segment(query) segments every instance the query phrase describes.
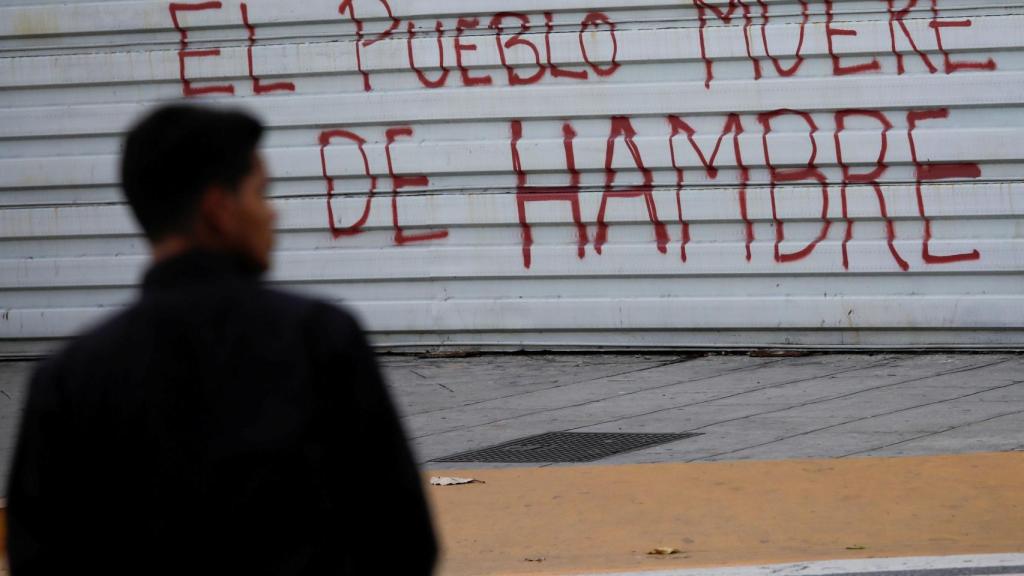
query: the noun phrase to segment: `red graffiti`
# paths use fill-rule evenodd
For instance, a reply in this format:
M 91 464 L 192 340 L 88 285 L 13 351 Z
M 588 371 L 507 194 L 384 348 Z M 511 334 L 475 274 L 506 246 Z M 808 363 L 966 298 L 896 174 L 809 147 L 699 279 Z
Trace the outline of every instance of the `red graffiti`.
M 469 19 L 459 18 L 457 22 L 456 34 L 454 46 L 455 48 L 456 60 L 463 82 L 465 86 L 492 85 L 492 79 L 490 75 L 476 76 L 471 76 L 467 67 L 463 64 L 462 53 L 465 51 L 476 51 L 478 46 L 474 43 L 466 43 L 461 40 L 463 32 L 467 29 L 473 29 L 479 27 L 479 19 L 475 18 Z
M 618 45 L 615 33 L 616 27 L 614 23 L 606 14 L 598 12 L 593 12 L 588 14 L 582 22 L 579 34 L 579 43 L 581 52 L 584 60 L 598 76 L 610 76 L 616 72 L 620 65 L 617 61 Z M 606 67 L 602 68 L 590 59 L 584 40 L 584 34 L 588 26 L 593 26 L 596 31 L 602 23 L 609 27 L 609 33 L 612 41 L 613 51 L 610 60 L 610 64 Z
M 538 40 L 533 40 L 530 14 L 506 11 L 491 15 L 489 27 L 494 30 L 497 56 L 506 73 L 510 87 L 539 83 L 549 71 L 552 78 L 590 79 L 592 74 L 602 77 L 614 75 L 622 65 L 618 60 L 620 46 L 616 23 L 604 12 L 590 12 L 581 20 L 578 35 L 579 57 L 588 69 L 570 70 L 556 65 L 551 43 L 555 20 L 552 12 L 543 12 L 545 21 L 543 58 Z M 763 77 L 760 57 L 755 56 L 751 43 L 755 15 L 751 11 L 752 0 L 691 0 L 698 14 L 700 55 L 705 67 L 705 88 L 710 89 L 714 74 L 714 61 L 710 53 L 706 34 L 709 20 L 716 19 L 728 26 L 742 16 L 744 47 L 756 81 Z M 186 59 L 221 56 L 221 48 L 189 49 L 188 29 L 180 21 L 180 13 L 222 9 L 222 1 L 172 2 L 168 6 L 173 25 L 180 35 L 179 72 L 184 96 L 208 94 L 235 94 L 235 86 L 230 83 L 195 85 L 186 72 Z M 337 9 L 339 14 L 350 19 L 355 28 L 355 65 L 363 80 L 363 91 L 372 91 L 372 74 L 365 62 L 366 48 L 386 39 L 392 39 L 403 22 L 394 13 L 388 0 L 375 0 L 383 9 L 390 24 L 382 31 L 367 38 L 361 10 L 357 13 L 356 0 L 342 0 Z M 920 0 L 885 0 L 889 16 L 890 50 L 896 61 L 898 74 L 906 74 L 905 55 L 896 44 L 899 34 L 932 74 L 938 71 L 932 55 L 926 53 L 905 20 L 918 6 Z M 780 56 L 772 52 L 767 28 L 771 20 L 771 4 L 765 0 L 756 0 L 760 10 L 760 39 L 766 56 L 780 78 L 796 76 L 806 59 L 802 55 L 809 18 L 809 0 L 797 0 L 801 7 L 801 19 L 792 62 L 785 66 Z M 950 29 L 972 28 L 973 23 L 970 19 L 952 20 L 941 18 L 937 0 L 930 0 L 931 19 L 929 23 L 946 74 L 969 70 L 992 71 L 998 69 L 994 59 L 976 60 L 955 59 L 945 46 L 943 34 Z M 878 57 L 856 64 L 845 64 L 835 45 L 835 38 L 859 36 L 857 30 L 835 26 L 834 0 L 824 0 L 826 19 L 824 30 L 834 77 L 881 71 L 882 65 Z M 495 80 L 489 73 L 474 74 L 464 61 L 465 53 L 481 50 L 480 46 L 463 38 L 465 31 L 480 28 L 480 17 L 463 16 L 457 19 L 456 33 L 452 39 L 456 64 L 465 87 L 494 85 Z M 408 20 L 405 28 L 409 69 L 426 88 L 446 87 L 450 69 L 445 66 L 444 24 L 436 19 L 435 27 L 439 69 L 437 79 L 430 79 L 416 63 L 413 44 L 416 33 L 416 23 Z M 253 48 L 256 42 L 256 31 L 251 22 L 248 2 L 240 2 L 241 22 L 247 32 L 247 64 L 254 95 L 295 91 L 295 83 L 286 81 L 265 83 L 254 70 Z M 595 58 L 594 35 L 585 34 L 590 29 L 606 32 L 611 51 L 610 57 Z M 523 67 L 511 64 L 508 53 L 515 48 L 528 49 L 533 54 L 533 63 L 526 66 L 529 74 L 520 73 Z M 510 19 L 519 29 L 506 37 Z
M 850 66 L 843 66 L 840 62 L 840 57 L 836 54 L 833 44 L 833 37 L 838 36 L 854 37 L 858 35 L 856 31 L 851 29 L 837 28 L 833 27 L 833 0 L 825 0 L 826 10 L 826 26 L 825 26 L 828 49 L 833 65 L 833 75 L 840 76 L 869 72 L 876 72 L 881 70 L 881 65 L 877 59 L 873 58 L 871 62 L 862 63 Z M 890 29 L 893 23 L 890 22 Z
M 837 159 L 842 171 L 841 201 L 843 217 L 846 223 L 846 231 L 842 245 L 843 265 L 845 269 L 849 269 L 848 244 L 853 236 L 853 222 L 848 215 L 847 192 L 848 184 L 869 184 L 874 191 L 879 205 L 880 213 L 886 224 L 888 238 L 887 241 L 890 252 L 901 269 L 905 271 L 909 269 L 909 265 L 901 256 L 895 246 L 895 230 L 893 221 L 889 217 L 885 198 L 879 180 L 888 167 L 885 162 L 888 145 L 887 133 L 894 126 L 882 112 L 866 110 L 842 110 L 835 113 L 836 130 L 834 136 Z M 877 120 L 882 126 L 879 152 L 873 171 L 857 173 L 844 161 L 840 134 L 846 128 L 846 118 L 860 116 Z
M 292 92 L 296 89 L 294 83 L 288 82 L 280 82 L 263 85 L 261 79 L 254 74 L 253 59 L 253 47 L 255 43 L 255 29 L 249 20 L 247 3 L 241 2 L 240 7 L 243 22 L 248 32 L 248 45 L 247 49 L 248 69 L 249 78 L 252 80 L 254 93 L 258 95 L 280 90 Z
M 744 39 L 748 56 L 754 68 L 755 79 L 761 79 L 760 62 L 752 56 L 749 29 L 752 23 L 749 7 L 740 0 L 729 0 L 728 10 L 724 11 L 716 5 L 708 4 L 706 0 L 693 0 L 694 5 L 697 9 L 699 22 L 699 37 L 701 57 L 705 64 L 706 75 L 705 88 L 710 90 L 710 84 L 714 77 L 713 70 L 713 62 L 707 52 L 705 36 L 705 29 L 707 25 L 707 16 L 706 11 L 710 10 L 717 18 L 726 24 L 730 24 L 737 9 L 742 9 L 743 18 L 745 23 L 744 28 Z
M 643 197 L 650 220 L 654 228 L 658 252 L 666 253 L 669 237 L 666 227 L 659 219 L 653 196 L 653 173 L 644 166 L 643 160 L 635 141 L 636 132 L 629 119 L 623 116 L 616 116 L 611 119 L 611 130 L 607 143 L 605 162 L 606 179 L 597 219 L 597 232 L 594 243 L 596 252 L 600 255 L 608 235 L 608 225 L 605 220 L 605 216 L 608 200 L 612 198 L 632 198 Z M 622 136 L 636 166 L 643 176 L 643 183 L 639 186 L 630 187 L 624 190 L 618 190 L 614 188 L 617 171 L 612 167 L 616 140 Z
M 920 57 L 930 72 L 935 73 L 937 69 L 926 54 L 919 49 L 904 21 L 905 18 L 917 4 L 918 0 L 909 0 L 904 8 L 895 12 L 895 0 L 887 0 L 890 17 L 889 20 L 889 26 L 892 52 L 895 56 L 897 61 L 898 74 L 905 74 L 905 69 L 903 56 L 896 47 L 896 33 L 894 24 L 898 23 L 903 34 L 916 54 Z
M 339 4 L 338 12 L 343 15 L 348 13 L 356 28 L 356 40 L 355 44 L 356 52 L 357 68 L 363 78 L 364 91 L 372 91 L 372 86 L 369 73 L 363 68 L 362 55 L 362 47 L 368 47 L 381 40 L 390 36 L 395 29 L 399 26 L 400 20 L 394 17 L 390 6 L 387 0 L 377 0 L 385 9 L 388 16 L 392 22 L 388 28 L 379 34 L 375 38 L 364 40 L 363 35 L 363 21 L 357 17 L 353 0 L 344 0 Z
M 980 167 L 974 163 L 956 163 L 942 164 L 921 162 L 918 157 L 914 133 L 918 122 L 924 120 L 949 118 L 949 109 L 941 109 L 909 111 L 907 115 L 908 135 L 912 160 L 916 169 L 916 193 L 919 213 L 924 223 L 924 238 L 922 248 L 922 259 L 927 263 L 948 263 L 961 261 L 978 260 L 981 254 L 976 249 L 971 252 L 947 255 L 935 255 L 930 252 L 929 243 L 932 237 L 931 221 L 926 215 L 922 186 L 922 182 L 948 179 L 969 178 L 973 179 L 981 176 Z
M 395 17 L 387 0 L 377 0 L 384 8 L 388 17 L 391 21 L 388 28 L 383 31 L 375 37 L 371 39 L 362 40 L 362 46 L 369 47 L 377 42 L 390 37 L 394 31 L 399 27 L 401 21 Z M 351 0 L 347 0 L 346 1 L 351 2 Z
M 531 188 L 527 187 L 527 176 L 523 168 L 518 148 L 518 144 L 522 137 L 522 122 L 514 119 L 511 124 L 511 150 L 513 165 L 517 178 L 517 188 L 516 197 L 518 217 L 523 237 L 522 253 L 524 266 L 530 268 L 532 260 L 531 250 L 533 243 L 532 230 L 526 215 L 526 202 L 548 202 L 553 201 L 568 202 L 571 208 L 573 221 L 577 227 L 578 243 L 578 258 L 582 260 L 585 256 L 585 247 L 589 240 L 587 229 L 582 221 L 579 197 L 580 174 L 576 167 L 573 147 L 573 143 L 576 133 L 571 124 L 567 122 L 562 125 L 564 152 L 568 171 L 570 175 L 570 184 L 565 187 Z
M 761 33 L 762 41 L 766 54 L 773 64 L 778 74 L 783 77 L 793 76 L 798 71 L 804 60 L 801 53 L 805 37 L 805 29 L 809 19 L 809 8 L 807 0 L 800 0 L 802 16 L 799 37 L 795 53 L 795 62 L 787 68 L 782 67 L 780 60 L 771 54 L 766 31 L 766 27 L 770 20 L 769 13 L 769 7 L 764 0 L 757 0 L 762 9 L 762 16 Z M 749 57 L 753 58 L 750 52 L 749 41 L 747 47 Z
M 356 28 L 356 41 L 355 45 L 356 51 L 357 68 L 363 78 L 364 91 L 371 91 L 372 87 L 369 75 L 363 68 L 361 49 L 361 42 L 363 35 L 363 24 L 361 20 L 356 17 L 355 10 L 352 0 L 345 0 L 339 5 L 338 12 L 343 15 L 348 12 Z
M 499 56 L 502 66 L 506 68 L 510 85 L 524 85 L 536 83 L 544 76 L 546 69 L 541 62 L 540 51 L 534 43 L 521 37 L 530 30 L 528 15 L 519 13 L 502 12 L 495 15 L 488 26 L 496 32 L 495 39 Z M 513 67 L 508 64 L 505 51 L 515 46 L 527 46 L 532 50 L 538 71 L 524 78 L 518 74 Z M 519 32 L 513 35 L 507 40 L 502 43 L 502 21 L 509 18 L 519 19 Z
M 553 63 L 550 37 L 553 30 L 553 17 L 551 12 L 544 12 L 545 17 L 546 29 L 545 36 L 546 58 L 547 66 L 553 77 L 565 77 L 585 80 L 589 77 L 587 70 L 577 71 L 564 70 L 558 67 Z
M 320 146 L 320 156 L 323 176 L 326 182 L 327 191 L 327 212 L 330 230 L 335 239 L 341 236 L 354 235 L 362 232 L 362 227 L 366 222 L 370 212 L 371 204 L 377 185 L 377 177 L 370 172 L 369 160 L 364 147 L 366 141 L 356 133 L 345 130 L 337 129 L 322 131 L 318 139 Z M 326 156 L 326 149 L 333 138 L 344 138 L 356 143 L 359 152 L 362 158 L 365 175 L 369 177 L 371 184 L 367 196 L 363 212 L 359 219 L 352 225 L 347 227 L 338 227 L 335 220 L 331 201 L 334 191 L 334 180 L 328 175 Z
M 444 61 L 444 52 L 442 44 L 442 38 L 444 30 L 442 22 L 438 20 L 435 27 L 437 38 L 438 57 L 441 74 L 436 80 L 430 80 L 415 64 L 412 42 L 415 36 L 415 24 L 410 21 L 407 28 L 408 33 L 407 40 L 407 48 L 410 67 L 416 74 L 421 83 L 428 88 L 439 88 L 444 86 L 450 73 L 449 69 L 445 68 Z
M 223 4 L 219 1 L 212 1 L 199 3 L 169 3 L 169 11 L 174 27 L 180 33 L 180 47 L 178 52 L 179 62 L 179 75 L 182 83 L 183 95 L 187 97 L 213 93 L 234 94 L 234 86 L 230 84 L 210 85 L 199 87 L 193 86 L 192 81 L 186 77 L 186 58 L 195 58 L 219 56 L 221 52 L 219 48 L 196 50 L 188 50 L 188 32 L 179 22 L 178 13 L 184 11 L 199 11 L 221 9 Z
M 668 116 L 668 121 L 672 129 L 668 139 L 668 144 L 672 166 L 676 173 L 676 189 L 675 194 L 678 220 L 681 227 L 680 257 L 683 262 L 687 261 L 686 247 L 691 239 L 690 232 L 690 225 L 684 218 L 681 198 L 681 194 L 685 179 L 684 171 L 677 162 L 675 151 L 672 140 L 681 131 L 685 131 L 691 139 L 691 144 L 693 143 L 692 136 L 695 131 L 683 120 L 674 116 Z
M 398 191 L 403 188 L 412 187 L 424 187 L 429 185 L 429 179 L 424 175 L 401 176 L 396 174 L 393 163 L 391 146 L 399 136 L 411 137 L 414 133 L 411 127 L 406 126 L 387 129 L 385 134 L 386 138 L 385 152 L 387 161 L 388 171 L 392 181 L 392 208 L 393 224 L 395 229 L 394 242 L 400 246 L 409 243 L 441 239 L 448 236 L 448 230 L 442 230 L 413 235 L 405 234 L 399 222 L 398 201 Z
M 937 5 L 937 0 L 932 0 L 931 9 L 933 16 L 932 21 L 928 24 L 934 31 L 935 36 L 938 49 L 943 54 L 944 60 L 944 70 L 947 75 L 959 70 L 981 70 L 992 71 L 996 69 L 996 65 L 992 57 L 983 62 L 973 61 L 953 61 L 950 55 L 943 46 L 941 32 L 941 28 L 965 28 L 973 26 L 971 20 L 947 21 L 940 21 Z
M 680 257 L 684 263 L 687 259 L 686 248 L 691 239 L 690 230 L 690 224 L 684 217 L 681 198 L 681 193 L 684 182 L 682 169 L 676 168 L 677 175 L 676 198 L 677 215 L 681 228 Z M 673 165 L 674 163 L 674 152 L 673 154 Z
M 795 110 L 783 109 L 757 115 L 763 127 L 762 140 L 765 158 L 770 174 L 770 190 L 773 220 L 776 228 L 775 257 L 777 262 L 786 262 L 800 260 L 810 255 L 818 244 L 827 236 L 831 223 L 828 217 L 829 198 L 826 177 L 815 164 L 817 153 L 817 146 L 814 136 L 818 129 L 816 124 L 809 113 Z M 784 239 L 784 224 L 778 215 L 776 195 L 776 185 L 780 182 L 793 182 L 813 179 L 820 183 L 822 191 L 822 202 L 821 219 L 823 223 L 819 235 L 806 246 L 798 251 L 790 253 L 782 253 L 779 248 Z M 794 115 L 799 117 L 809 126 L 809 138 L 811 145 L 811 151 L 805 168 L 781 169 L 774 166 L 769 152 L 768 137 L 771 131 L 771 120 L 784 115 Z
M 772 217 L 775 228 L 774 259 L 781 264 L 808 258 L 830 232 L 828 180 L 816 163 L 818 125 L 808 112 L 784 109 L 756 115 L 762 127 L 761 146 L 769 176 Z M 874 110 L 846 109 L 834 113 L 835 130 L 831 137 L 841 174 L 842 217 L 846 227 L 842 243 L 842 266 L 850 269 L 849 245 L 857 228 L 848 208 L 851 185 L 860 190 L 872 189 L 887 231 L 887 245 L 894 261 L 904 271 L 911 267 L 895 246 L 896 232 L 881 182 L 888 169 L 889 134 L 894 125 L 884 113 Z M 347 130 L 330 130 L 320 133 L 320 159 L 327 190 L 327 210 L 331 233 L 336 237 L 360 233 L 368 218 L 377 182 L 371 171 L 363 137 Z M 595 251 L 600 255 L 608 241 L 607 209 L 610 199 L 643 198 L 659 252 L 666 253 L 671 238 L 666 225 L 660 220 L 654 198 L 654 173 L 646 165 L 636 141 L 638 135 L 629 117 L 610 117 L 611 126 L 604 155 L 605 186 L 596 216 L 598 230 L 594 239 Z M 665 116 L 669 127 L 667 143 L 675 177 L 676 207 L 680 228 L 680 259 L 686 263 L 692 227 L 684 212 L 685 164 L 678 156 L 677 136 L 684 135 L 708 177 L 718 178 L 724 141 L 731 136 L 735 165 L 739 170 L 738 208 L 746 230 L 746 259 L 750 261 L 755 232 L 747 211 L 747 187 L 751 177 L 739 144 L 745 128 L 738 112 L 728 114 L 713 146 L 699 146 L 695 127 L 678 115 Z M 578 240 L 577 257 L 583 258 L 590 237 L 581 216 L 580 173 L 574 151 L 575 129 L 569 121 L 562 124 L 563 146 L 569 183 L 564 186 L 529 186 L 519 149 L 524 130 L 522 120 L 512 120 L 510 146 L 513 171 L 516 175 L 516 212 L 522 232 L 522 255 L 524 267 L 532 267 L 533 231 L 526 211 L 530 202 L 569 202 Z M 923 182 L 981 177 L 981 169 L 976 163 L 933 163 L 920 160 L 914 132 L 921 121 L 949 118 L 948 109 L 910 111 L 907 116 L 909 149 L 916 173 L 917 212 L 924 224 L 922 259 L 927 264 L 944 264 L 981 258 L 978 250 L 958 254 L 938 255 L 931 253 L 932 226 L 926 210 Z M 362 160 L 362 173 L 372 180 L 362 213 L 353 225 L 342 227 L 336 223 L 332 204 L 335 188 L 327 167 L 326 149 L 336 137 L 354 142 Z M 778 184 L 814 180 L 821 186 L 821 229 L 815 238 L 798 250 L 783 253 L 782 245 L 785 240 L 785 223 L 780 213 Z M 411 126 L 399 126 L 386 129 L 384 152 L 392 185 L 391 205 L 396 245 L 446 238 L 449 230 L 439 230 L 416 234 L 406 234 L 400 222 L 398 193 L 404 188 L 429 186 L 429 179 L 424 175 L 397 174 L 392 145 L 399 137 L 412 137 Z M 810 150 L 805 164 L 787 159 L 785 168 L 776 164 L 771 147 L 779 145 L 772 135 L 775 123 L 783 117 L 797 118 L 807 126 Z M 875 121 L 879 128 L 879 149 L 873 164 L 849 160 L 844 152 L 843 135 L 852 119 Z M 614 167 L 615 146 L 621 138 L 630 153 L 634 170 L 643 180 L 636 185 L 616 187 L 617 171 Z
M 677 162 L 672 139 L 682 131 L 687 134 L 688 141 L 704 166 L 706 174 L 712 179 L 717 178 L 718 172 L 715 162 L 724 139 L 729 134 L 733 134 L 733 148 L 736 164 L 740 169 L 740 178 L 738 196 L 741 217 L 744 222 L 746 241 L 746 260 L 752 260 L 751 245 L 755 238 L 753 223 L 748 217 L 746 192 L 747 184 L 750 178 L 749 169 L 744 163 L 738 139 L 744 130 L 740 117 L 736 112 L 728 116 L 709 158 L 705 156 L 695 139 L 696 132 L 687 122 L 676 116 L 667 116 L 668 121 L 672 130 L 669 136 L 669 147 L 672 164 L 677 174 L 677 206 L 682 221 L 682 212 L 679 194 L 683 181 L 683 173 Z M 685 262 L 685 246 L 689 236 L 689 226 L 685 224 L 682 258 Z

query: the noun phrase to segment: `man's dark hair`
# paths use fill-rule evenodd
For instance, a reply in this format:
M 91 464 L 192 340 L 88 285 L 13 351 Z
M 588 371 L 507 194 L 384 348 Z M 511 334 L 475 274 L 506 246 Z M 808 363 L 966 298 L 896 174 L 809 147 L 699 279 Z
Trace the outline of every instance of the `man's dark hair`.
M 203 193 L 212 185 L 220 185 L 232 191 L 252 168 L 253 155 L 263 130 L 262 125 L 253 117 L 238 111 L 217 110 L 179 104 L 162 107 L 146 117 L 133 128 L 126 138 L 121 168 L 122 183 L 128 202 L 149 240 L 158 240 L 170 233 L 187 231 L 191 225 Z

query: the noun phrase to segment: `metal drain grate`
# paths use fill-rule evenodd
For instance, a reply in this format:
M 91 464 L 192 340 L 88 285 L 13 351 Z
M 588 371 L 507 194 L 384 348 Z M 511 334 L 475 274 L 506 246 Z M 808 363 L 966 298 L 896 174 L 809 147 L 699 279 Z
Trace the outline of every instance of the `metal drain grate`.
M 658 434 L 634 433 L 551 432 L 519 439 L 490 447 L 456 454 L 433 460 L 437 462 L 477 462 L 516 463 L 589 462 L 613 455 L 701 435 L 697 433 Z

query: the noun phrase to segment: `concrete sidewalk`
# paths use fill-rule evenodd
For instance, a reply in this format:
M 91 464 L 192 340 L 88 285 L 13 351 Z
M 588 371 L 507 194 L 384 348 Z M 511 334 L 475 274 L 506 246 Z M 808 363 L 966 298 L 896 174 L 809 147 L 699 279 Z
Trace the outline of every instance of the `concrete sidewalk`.
M 943 454 L 1024 449 L 1024 354 L 827 354 L 792 357 L 754 357 L 743 355 L 623 355 L 619 354 L 482 356 L 463 358 L 427 358 L 385 355 L 381 360 L 421 462 L 429 469 L 450 467 L 431 460 L 531 435 L 552 431 L 696 433 L 700 436 L 600 460 L 599 464 Z

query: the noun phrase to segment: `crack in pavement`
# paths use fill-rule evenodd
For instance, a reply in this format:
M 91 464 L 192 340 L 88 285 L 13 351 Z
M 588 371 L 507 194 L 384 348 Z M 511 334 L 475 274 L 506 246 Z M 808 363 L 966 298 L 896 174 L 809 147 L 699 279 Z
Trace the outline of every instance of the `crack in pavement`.
M 874 448 L 862 450 L 839 456 L 842 458 L 879 450 L 921 439 L 942 434 L 962 428 L 986 422 L 1013 415 L 1024 414 L 1024 409 L 997 415 L 980 420 L 966 423 L 950 427 L 940 431 L 930 432 L 911 438 L 895 442 Z M 1014 450 L 1020 449 L 1016 447 Z
M 775 439 L 770 441 L 736 449 L 688 460 L 688 462 L 700 461 L 740 452 L 804 436 L 825 430 L 849 424 L 929 406 L 957 400 L 975 395 L 1016 385 L 1016 381 L 1013 383 L 970 393 L 964 395 L 891 411 L 858 418 Z M 1004 363 L 1010 360 L 1004 360 L 989 364 L 951 371 L 928 377 L 934 377 L 971 371 Z M 918 378 L 894 384 L 877 387 L 859 392 L 824 400 L 822 402 L 855 395 L 864 392 L 924 379 Z M 773 411 L 767 413 L 781 412 L 792 408 Z M 697 430 L 708 426 L 692 429 Z M 808 405 L 821 402 L 813 402 Z
M 764 386 L 710 399 L 660 409 L 648 412 L 586 425 L 570 429 L 574 430 L 616 422 L 627 419 L 637 418 L 667 411 L 696 406 L 725 399 L 737 397 L 742 395 L 785 386 L 793 384 L 815 380 L 821 378 L 884 366 L 888 359 L 870 365 L 846 369 L 838 371 Z M 707 425 L 708 426 L 733 421 L 735 418 L 722 421 Z M 737 419 L 756 416 L 756 414 L 743 417 Z M 693 431 L 701 428 L 694 428 Z M 659 388 L 650 388 L 654 390 Z M 677 384 L 667 385 L 672 386 Z
M 585 382 L 588 380 L 579 380 L 554 385 L 543 388 L 510 394 L 471 402 L 454 407 L 448 407 L 407 414 L 405 418 L 464 408 L 488 402 L 507 399 L 539 392 L 558 389 L 565 386 L 569 386 Z M 662 363 L 637 369 L 632 369 L 624 372 L 607 375 L 592 379 L 598 380 L 626 375 L 671 365 L 683 363 L 695 359 L 694 357 L 688 357 Z M 552 380 L 529 382 L 525 385 L 546 383 L 558 381 Z
M 474 425 L 457 427 L 411 438 L 420 439 L 451 432 L 471 429 L 549 412 L 586 405 L 607 400 L 612 397 L 605 397 L 597 400 L 590 400 L 576 404 L 566 405 L 529 412 Z M 779 362 L 782 360 L 771 360 L 725 372 L 692 380 L 677 382 L 665 385 L 648 388 L 614 396 L 613 398 L 621 398 L 634 394 L 641 393 L 681 384 L 685 384 L 713 378 L 723 375 L 754 369 Z M 600 380 L 674 365 L 686 362 L 687 358 L 675 362 L 671 362 L 638 370 L 631 371 L 616 375 L 611 375 L 595 379 Z M 552 390 L 554 387 L 538 391 Z M 527 392 L 519 395 L 525 395 L 533 392 Z M 575 385 L 581 382 L 574 382 Z
M 872 387 L 834 396 L 819 398 L 798 404 L 776 409 L 724 420 L 687 430 L 689 432 L 717 425 L 765 415 L 774 414 L 839 399 L 852 397 L 864 393 L 937 377 L 975 370 L 1003 363 L 1010 360 L 1004 360 L 982 365 L 978 365 L 946 371 L 926 376 Z

